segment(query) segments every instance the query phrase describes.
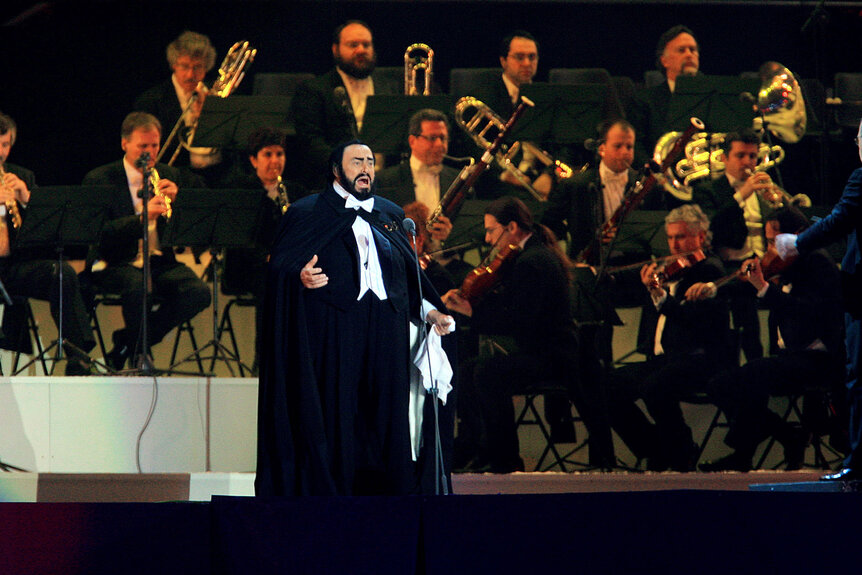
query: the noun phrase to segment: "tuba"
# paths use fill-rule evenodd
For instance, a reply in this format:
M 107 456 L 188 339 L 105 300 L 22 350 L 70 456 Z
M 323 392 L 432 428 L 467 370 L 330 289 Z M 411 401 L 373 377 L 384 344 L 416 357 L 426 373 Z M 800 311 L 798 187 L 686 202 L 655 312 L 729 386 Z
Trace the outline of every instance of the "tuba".
M 420 95 L 427 96 L 431 94 L 431 88 L 433 77 L 433 63 L 434 51 L 427 44 L 421 43 L 414 43 L 407 47 L 404 54 L 404 75 L 405 95 Z M 423 76 L 424 87 L 421 93 L 417 90 L 417 76 L 421 72 Z
M 766 62 L 759 69 L 761 86 L 756 99 L 751 95 L 747 95 L 754 103 L 754 109 L 761 115 L 753 121 L 753 129 L 758 130 L 766 129 L 784 142 L 797 143 L 805 133 L 806 125 L 805 103 L 798 82 L 789 70 L 777 62 Z M 685 148 L 685 156 L 662 172 L 660 180 L 665 190 L 682 201 L 690 201 L 692 197 L 692 182 L 707 177 L 717 179 L 723 175 L 725 168 L 723 161 L 725 133 L 710 133 L 702 132 L 695 135 Z M 755 171 L 767 171 L 784 160 L 785 153 L 781 146 L 762 142 L 758 151 L 758 165 Z M 681 134 L 680 132 L 668 132 L 657 141 L 653 156 L 656 162 L 660 164 Z
M 218 71 L 218 77 L 210 90 L 203 86 L 203 90 L 207 95 L 211 94 L 223 98 L 228 97 L 238 86 L 244 77 L 246 68 L 255 58 L 257 50 L 251 47 L 248 41 L 242 41 L 234 44 L 229 50 L 221 64 Z M 190 128 L 185 142 L 179 132 L 184 123 L 184 119 L 198 97 L 196 91 L 185 108 L 162 146 L 155 162 L 159 162 L 175 136 L 179 138 L 179 144 L 168 162 L 172 166 L 182 147 L 191 150 L 193 138 L 198 124 L 197 119 Z

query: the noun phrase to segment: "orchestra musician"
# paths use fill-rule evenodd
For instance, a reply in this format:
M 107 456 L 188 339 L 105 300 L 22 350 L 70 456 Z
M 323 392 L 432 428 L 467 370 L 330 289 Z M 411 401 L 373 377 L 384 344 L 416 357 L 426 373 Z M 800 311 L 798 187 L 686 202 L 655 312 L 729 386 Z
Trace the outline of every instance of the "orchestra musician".
M 827 245 L 846 237 L 847 246 L 842 262 L 842 290 L 844 305 L 846 360 L 845 383 L 847 388 L 850 417 L 849 432 L 850 451 L 840 470 L 821 476 L 822 480 L 831 481 L 862 480 L 862 384 L 859 380 L 859 358 L 862 351 L 862 284 L 860 280 L 860 262 L 862 255 L 860 244 L 860 224 L 862 217 L 862 168 L 857 168 L 850 176 L 841 197 L 829 215 L 821 219 L 800 234 L 782 233 L 776 239 L 776 249 L 782 258 L 792 257 Z M 862 122 L 855 139 L 860 159 L 862 159 Z
M 206 148 L 193 148 L 193 152 L 180 146 L 180 141 L 187 141 L 192 127 L 196 125 L 200 116 L 207 93 L 207 87 L 203 84 L 204 77 L 215 67 L 216 51 L 207 36 L 193 31 L 184 31 L 166 47 L 166 57 L 172 73 L 170 78 L 150 88 L 138 96 L 134 103 L 134 110 L 150 113 L 158 119 L 163 128 L 163 141 L 162 162 L 180 167 L 190 167 L 215 187 L 216 182 L 220 182 L 229 176 L 230 162 L 223 162 L 222 152 Z M 182 121 L 179 126 L 180 133 L 169 142 L 165 141 L 182 116 Z M 179 154 L 171 161 L 179 146 Z
M 692 31 L 684 25 L 675 25 L 663 33 L 659 38 L 656 49 L 656 64 L 658 69 L 664 75 L 664 81 L 637 93 L 626 113 L 627 118 L 635 128 L 639 136 L 635 157 L 640 165 L 653 157 L 652 152 L 658 139 L 670 130 L 667 121 L 672 96 L 676 86 L 676 79 L 681 75 L 696 75 L 699 71 L 699 46 Z
M 763 200 L 762 193 L 773 185 L 767 172 L 755 171 L 757 166 L 760 138 L 752 129 L 743 129 L 726 135 L 721 160 L 725 165 L 724 175 L 706 184 L 696 185 L 693 191 L 692 201 L 701 206 L 711 219 L 711 229 L 713 233 L 712 246 L 729 272 L 739 270 L 744 260 L 754 257 L 761 257 L 766 251 L 766 238 L 764 230 L 764 220 L 773 209 Z M 741 282 L 727 286 L 727 293 L 734 325 L 739 331 L 741 347 L 747 361 L 763 356 L 757 296 L 749 283 Z
M 759 443 L 772 435 L 782 444 L 787 469 L 801 468 L 808 432 L 786 421 L 768 408 L 769 395 L 801 393 L 810 389 L 840 394 L 844 379 L 843 375 L 845 354 L 843 338 L 839 272 L 831 256 L 825 249 L 812 250 L 787 263 L 778 258 L 774 245 L 775 238 L 780 232 L 799 233 L 810 226 L 807 218 L 794 207 L 784 207 L 765 217 L 766 232 L 769 248 L 766 257 L 746 260 L 738 276 L 741 281 L 750 283 L 763 307 L 768 309 L 773 353 L 768 357 L 751 360 L 716 377 L 710 384 L 709 394 L 728 416 L 730 427 L 724 442 L 735 450 L 717 461 L 703 463 L 698 467 L 703 471 L 750 471 L 754 454 Z
M 489 203 L 484 216 L 485 242 L 509 254 L 510 262 L 499 269 L 500 275 L 490 291 L 472 299 L 461 290 L 451 290 L 442 298 L 450 310 L 470 317 L 471 328 L 487 338 L 476 361 L 472 383 L 479 398 L 484 428 L 483 440 L 484 460 L 477 461 L 474 469 L 481 469 L 486 461 L 491 472 L 506 473 L 524 469 L 520 456 L 512 396 L 526 382 L 555 380 L 566 383 L 571 397 L 592 434 L 602 411 L 582 400 L 578 367 L 578 344 L 569 301 L 569 262 L 558 246 L 552 232 L 542 225 L 534 225 L 532 215 L 522 201 L 512 197 L 504 197 Z M 610 461 L 601 461 L 601 467 L 610 467 Z M 599 464 L 599 453 L 591 454 Z
M 333 35 L 331 48 L 335 65 L 332 70 L 300 85 L 291 102 L 289 117 L 293 119 L 300 149 L 305 152 L 302 160 L 304 183 L 310 190 L 322 187 L 325 183 L 321 175 L 328 173 L 327 162 L 332 149 L 341 142 L 357 137 L 361 133 L 368 95 L 399 94 L 403 88 L 396 82 L 375 72 L 377 58 L 371 28 L 360 20 L 350 20 L 337 27 Z
M 143 353 L 144 346 L 140 340 L 144 291 L 142 266 L 144 257 L 149 257 L 153 295 L 159 300 L 157 308 L 149 314 L 147 349 L 158 343 L 175 327 L 192 318 L 209 306 L 211 300 L 210 289 L 191 269 L 176 260 L 172 247 L 160 248 L 157 241 L 164 228 L 167 207 L 166 198 L 172 201 L 176 196 L 179 186 L 204 187 L 199 177 L 186 175 L 176 168 L 155 161 L 160 148 L 161 125 L 157 118 L 144 112 L 132 112 L 124 119 L 121 130 L 121 146 L 125 154 L 121 160 L 95 168 L 85 175 L 83 185 L 109 186 L 113 188 L 110 212 L 96 254 L 107 265 L 102 271 L 94 268 L 93 279 L 100 290 L 120 295 L 125 327 L 115 331 L 112 337 L 114 346 L 105 359 L 114 370 L 121 370 L 129 357 Z M 147 212 L 151 242 L 151 254 L 143 254 L 141 250 L 143 201 L 139 192 L 145 188 L 144 171 L 138 164 L 144 154 L 148 154 L 147 169 L 154 169 L 159 174 L 155 197 L 148 199 Z
M 377 178 L 379 195 L 388 199 L 403 207 L 410 202 L 419 201 L 432 210 L 439 204 L 442 196 L 458 176 L 458 170 L 443 164 L 443 158 L 448 153 L 449 135 L 449 122 L 445 113 L 432 109 L 422 109 L 412 115 L 409 122 L 408 144 L 411 152 L 409 159 L 396 166 L 391 166 L 380 171 Z M 431 231 L 431 238 L 439 243 L 447 239 L 452 229 L 452 223 L 448 217 L 441 215 L 433 225 Z
M 39 248 L 16 248 L 15 243 L 18 230 L 26 215 L 26 209 L 33 191 L 37 189 L 34 173 L 26 168 L 7 162 L 9 155 L 17 137 L 17 125 L 10 116 L 0 113 L 0 211 L 0 278 L 8 293 L 13 296 L 49 301 L 52 318 L 58 325 L 60 318 L 60 308 L 63 310 L 63 337 L 83 352 L 89 352 L 95 345 L 88 312 L 82 298 L 77 273 L 68 263 L 63 262 L 62 303 L 60 296 L 60 287 L 55 269 L 57 264 L 56 259 L 51 259 L 53 248 L 49 253 Z M 2 347 L 25 352 L 11 337 L 27 330 L 27 317 L 22 305 L 5 306 L 3 318 L 3 331 L 4 337 Z M 89 358 L 77 355 L 72 348 L 68 348 L 65 375 L 70 376 L 90 375 L 93 371 Z
M 273 127 L 260 127 L 249 135 L 246 151 L 252 173 L 239 177 L 227 187 L 261 190 L 259 224 L 255 246 L 225 249 L 222 282 L 224 294 L 249 293 L 254 294 L 255 306 L 255 356 L 251 373 L 258 373 L 260 337 L 263 308 L 262 302 L 265 289 L 266 267 L 269 251 L 279 220 L 290 204 L 307 194 L 302 184 L 282 178 L 285 168 L 285 135 L 283 131 Z
M 679 274 L 663 272 L 660 263 L 652 262 L 641 268 L 641 280 L 652 302 L 644 307 L 641 331 L 649 335 L 644 345 L 647 357 L 645 362 L 627 364 L 614 370 L 609 381 L 611 423 L 622 439 L 637 457 L 646 460 L 648 470 L 693 471 L 698 451 L 679 405 L 682 398 L 702 391 L 717 366 L 729 365 L 731 352 L 727 306 L 713 282 L 724 275 L 724 268 L 717 257 L 709 253 L 709 220 L 697 205 L 683 205 L 671 211 L 665 218 L 665 228 L 670 254 L 679 258 L 672 262 Z M 654 423 L 650 423 L 636 403 L 642 398 Z

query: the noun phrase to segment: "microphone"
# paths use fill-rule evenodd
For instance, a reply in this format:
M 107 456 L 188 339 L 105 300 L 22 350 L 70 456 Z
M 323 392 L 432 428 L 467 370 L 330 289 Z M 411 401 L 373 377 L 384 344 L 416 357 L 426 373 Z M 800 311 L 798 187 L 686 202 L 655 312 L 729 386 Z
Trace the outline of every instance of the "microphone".
M 150 153 L 145 151 L 141 153 L 141 154 L 135 163 L 135 167 L 140 168 L 138 169 L 144 170 L 148 165 L 151 158 Z
M 406 232 L 407 233 L 415 239 L 416 233 L 416 224 L 411 218 L 407 217 L 403 220 L 402 224 Z

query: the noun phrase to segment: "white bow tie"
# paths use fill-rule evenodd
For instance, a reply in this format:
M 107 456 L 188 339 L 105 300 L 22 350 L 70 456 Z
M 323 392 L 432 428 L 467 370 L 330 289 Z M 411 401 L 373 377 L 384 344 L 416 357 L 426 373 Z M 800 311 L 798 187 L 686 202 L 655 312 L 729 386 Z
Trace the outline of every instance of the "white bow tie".
M 373 197 L 361 201 L 351 194 L 347 196 L 345 206 L 346 208 L 351 209 L 351 208 L 357 210 L 361 208 L 367 212 L 371 213 L 373 209 L 374 199 Z

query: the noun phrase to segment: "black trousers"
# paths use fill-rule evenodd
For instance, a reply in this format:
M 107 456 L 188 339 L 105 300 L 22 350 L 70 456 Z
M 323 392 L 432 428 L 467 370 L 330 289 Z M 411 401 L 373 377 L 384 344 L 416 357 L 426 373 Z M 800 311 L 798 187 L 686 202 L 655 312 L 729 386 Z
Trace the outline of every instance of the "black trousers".
M 17 261 L 13 260 L 0 263 L 0 275 L 9 294 L 13 296 L 36 299 L 50 302 L 50 308 L 53 319 L 59 326 L 60 312 L 60 284 L 56 261 L 44 259 L 37 259 L 26 261 Z M 81 294 L 77 273 L 69 264 L 63 262 L 63 337 L 86 353 L 96 345 L 90 326 L 89 315 Z M 19 316 L 16 321 L 27 321 L 23 314 L 12 314 Z M 22 324 L 11 329 L 26 329 L 26 324 Z M 10 329 L 9 324 L 4 320 L 4 329 Z
M 190 268 L 171 259 L 151 257 L 152 296 L 157 307 L 150 314 L 148 320 L 148 342 L 150 346 L 157 344 L 175 327 L 192 318 L 208 307 L 211 301 L 210 288 Z M 122 264 L 109 267 L 98 273 L 96 281 L 102 292 L 119 294 L 125 326 L 124 342 L 140 352 L 141 346 L 137 345 L 140 338 L 143 300 L 144 294 L 142 270 L 129 264 Z

